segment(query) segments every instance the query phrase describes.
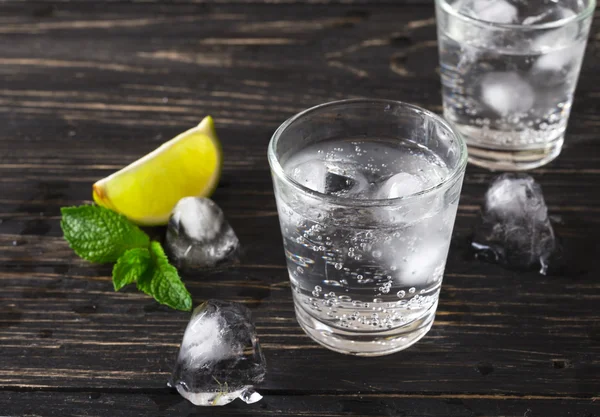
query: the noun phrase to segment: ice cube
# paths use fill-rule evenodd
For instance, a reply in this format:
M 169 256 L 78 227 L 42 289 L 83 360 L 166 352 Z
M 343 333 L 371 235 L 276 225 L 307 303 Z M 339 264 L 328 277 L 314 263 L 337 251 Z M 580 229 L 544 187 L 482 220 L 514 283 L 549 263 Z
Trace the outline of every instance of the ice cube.
M 531 49 L 542 53 L 533 66 L 533 71 L 560 71 L 579 56 L 583 55 L 582 48 L 585 48 L 585 44 L 581 43 L 574 45 L 578 35 L 579 29 L 578 25 L 568 24 L 557 29 L 552 29 L 540 30 L 540 34 L 535 37 L 531 43 Z M 567 8 L 556 5 L 546 10 L 543 14 L 525 19 L 524 24 L 536 24 L 553 22 L 570 18 L 576 16 L 575 12 Z
M 238 239 L 218 205 L 208 198 L 192 197 L 187 197 L 180 200 L 174 208 L 168 224 L 166 236 L 166 250 L 178 268 L 211 267 L 234 256 L 239 246 Z
M 326 179 L 328 171 L 324 162 L 320 160 L 309 160 L 309 161 L 299 164 L 291 170 L 291 175 L 294 180 L 300 184 L 310 189 L 321 193 L 325 192 Z
M 443 274 L 448 248 L 448 243 L 438 237 L 434 237 L 424 241 L 414 252 L 410 253 L 399 262 L 397 262 L 397 268 L 400 272 L 399 277 L 399 281 L 401 285 L 410 286 L 415 286 L 424 285 L 441 280 Z
M 340 196 L 349 196 L 360 197 L 368 187 L 368 181 L 364 176 L 354 168 L 342 163 L 315 159 L 298 164 L 290 171 L 293 179 L 302 185 L 315 191 L 322 193 Z
M 196 405 L 225 405 L 238 397 L 249 404 L 260 400 L 262 396 L 254 391 L 253 386 L 263 381 L 266 371 L 265 359 L 261 351 L 249 310 L 241 304 L 216 300 L 208 300 L 195 309 L 185 331 L 170 383 L 185 398 Z
M 394 286 L 423 286 L 430 283 L 439 281 L 442 277 L 450 241 L 449 233 L 439 231 L 439 218 L 430 222 L 415 223 L 403 229 L 401 233 L 392 235 L 387 239 L 375 245 L 373 249 L 380 253 L 385 265 L 390 265 L 390 274 L 394 277 Z
M 546 274 L 550 260 L 557 251 L 557 246 L 553 229 L 548 217 L 548 210 L 544 200 L 541 188 L 532 177 L 524 174 L 504 174 L 495 178 L 486 193 L 482 213 L 482 218 L 479 226 L 476 231 L 472 244 L 478 258 L 503 264 L 512 267 L 525 269 L 540 265 L 540 274 Z
M 376 192 L 376 199 L 391 199 L 409 195 L 421 191 L 425 188 L 423 183 L 417 176 L 402 172 L 392 176 L 383 183 Z
M 514 5 L 507 1 L 503 0 L 475 0 L 461 4 L 462 9 L 462 13 L 468 14 L 477 19 L 489 22 L 503 24 L 516 23 L 518 20 L 518 10 Z
M 533 105 L 535 101 L 535 93 L 531 85 L 525 79 L 515 72 L 490 72 L 483 76 L 480 84 L 482 101 L 494 111 L 502 116 L 514 115 L 527 112 Z
M 532 68 L 532 76 L 535 77 L 542 73 L 549 72 L 553 73 L 564 78 L 565 74 L 562 73 L 573 69 L 575 76 L 577 72 L 574 68 L 579 66 L 581 59 L 583 56 L 585 45 L 575 45 L 569 48 L 547 53 L 542 55 L 537 59 Z

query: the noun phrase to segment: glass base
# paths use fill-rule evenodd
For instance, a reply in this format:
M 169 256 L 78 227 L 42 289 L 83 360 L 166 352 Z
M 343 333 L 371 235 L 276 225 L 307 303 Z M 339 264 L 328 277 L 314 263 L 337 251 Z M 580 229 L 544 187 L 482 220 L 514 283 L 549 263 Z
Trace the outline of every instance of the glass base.
M 469 138 L 465 136 L 468 146 L 469 162 L 475 165 L 480 166 L 495 171 L 522 171 L 534 169 L 547 164 L 553 160 L 560 154 L 564 141 L 564 137 L 562 136 L 551 142 L 546 144 L 539 148 L 517 149 L 504 149 L 492 148 Z
M 340 353 L 359 356 L 383 356 L 403 350 L 411 346 L 425 336 L 433 324 L 437 307 L 437 302 L 418 319 L 399 327 L 379 332 L 354 332 L 333 327 L 318 320 L 300 306 L 295 305 L 296 317 L 301 327 L 309 337 L 326 348 Z

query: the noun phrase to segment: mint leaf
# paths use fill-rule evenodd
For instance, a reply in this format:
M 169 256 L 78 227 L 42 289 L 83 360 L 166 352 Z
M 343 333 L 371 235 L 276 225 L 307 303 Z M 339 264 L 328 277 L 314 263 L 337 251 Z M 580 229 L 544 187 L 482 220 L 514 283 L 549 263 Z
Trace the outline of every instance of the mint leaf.
M 115 291 L 120 290 L 123 286 L 136 282 L 139 290 L 153 297 L 160 303 L 179 310 L 190 311 L 192 306 L 191 296 L 179 276 L 176 268 L 170 265 L 162 247 L 159 242 L 151 242 L 148 236 L 124 216 L 106 208 L 93 205 L 61 208 L 62 217 L 61 226 L 66 240 L 77 255 L 89 261 L 99 263 L 116 262 L 112 272 Z
M 192 306 L 192 301 L 191 296 L 179 276 L 176 268 L 170 265 L 162 247 L 159 242 L 154 241 L 150 243 L 150 253 L 152 258 L 153 264 L 143 275 L 137 282 L 138 289 L 155 298 L 155 300 L 172 308 L 185 311 L 190 311 Z
M 75 207 L 65 207 L 61 208 L 62 217 L 61 226 L 66 240 L 77 255 L 89 261 L 99 263 L 116 262 L 128 249 L 139 248 L 148 248 L 150 241 L 147 235 L 124 216 L 113 211 L 99 206 L 90 205 Z
M 112 271 L 113 283 L 116 292 L 124 286 L 135 282 L 142 277 L 145 271 L 150 267 L 152 262 L 150 253 L 147 248 L 136 248 L 128 250 L 119 258 Z

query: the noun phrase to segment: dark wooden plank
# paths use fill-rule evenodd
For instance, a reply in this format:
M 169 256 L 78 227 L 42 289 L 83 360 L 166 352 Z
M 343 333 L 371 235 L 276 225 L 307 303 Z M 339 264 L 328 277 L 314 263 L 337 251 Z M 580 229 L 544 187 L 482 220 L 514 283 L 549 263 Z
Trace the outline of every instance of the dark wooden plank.
M 166 310 L 132 289 L 116 294 L 111 290 L 110 267 L 95 267 L 77 259 L 60 238 L 59 207 L 89 201 L 92 183 L 142 155 L 210 113 L 216 117 L 225 152 L 224 176 L 214 198 L 223 207 L 246 249 L 240 265 L 185 277 L 196 301 L 213 296 L 246 303 L 254 312 L 269 365 L 266 408 L 229 407 L 215 412 L 224 415 L 295 414 L 332 415 L 565 416 L 592 416 L 600 384 L 599 267 L 593 262 L 600 253 L 594 237 L 599 234 L 600 189 L 598 141 L 598 27 L 593 29 L 564 151 L 558 160 L 533 174 L 539 179 L 574 267 L 564 276 L 543 277 L 533 273 L 516 273 L 472 260 L 467 243 L 490 173 L 470 166 L 466 179 L 436 325 L 426 339 L 407 351 L 386 358 L 362 359 L 341 356 L 312 344 L 294 321 L 265 148 L 277 125 L 299 110 L 327 100 L 365 96 L 401 99 L 440 112 L 441 106 L 432 5 L 334 6 L 189 4 L 61 3 L 43 14 L 44 3 L 8 3 L 0 5 L 0 121 L 0 281 L 0 388 L 0 409 L 12 415 L 75 415 L 98 405 L 98 416 L 165 412 L 146 395 L 156 395 L 182 413 L 201 413 L 163 391 L 188 314 Z M 33 388 L 48 390 L 94 390 L 98 404 L 86 394 L 11 392 Z M 324 394 L 349 394 L 337 399 Z M 129 390 L 151 394 L 126 395 Z
M 504 397 L 497 395 L 468 395 L 452 396 L 440 395 L 424 396 L 408 394 L 380 395 L 311 395 L 305 396 L 273 395 L 266 394 L 261 402 L 250 405 L 237 401 L 226 406 L 213 408 L 195 407 L 176 394 L 163 389 L 145 393 L 134 394 L 89 392 L 71 393 L 54 392 L 50 393 L 30 392 L 0 392 L 0 409 L 5 417 L 28 416 L 61 417 L 72 415 L 128 417 L 176 416 L 264 416 L 268 415 L 330 417 L 355 416 L 391 416 L 430 417 L 434 416 L 457 417 L 545 417 L 551 415 L 575 417 L 600 417 L 600 406 L 593 401 L 575 398 L 530 396 L 526 397 Z
M 306 5 L 310 6 L 317 5 L 337 6 L 340 5 L 356 5 L 360 6 L 367 5 L 371 6 L 376 5 L 404 5 L 408 6 L 429 5 L 430 3 L 425 0 L 176 0 L 175 4 L 188 4 L 208 6 L 215 5 Z M 70 5 L 80 3 L 86 3 L 86 0 L 61 0 L 58 2 L 50 0 L 14 0 L 13 3 L 18 3 L 36 6 L 33 13 L 38 17 L 44 17 L 51 16 L 56 8 L 68 3 Z M 114 3 L 134 4 L 139 2 L 135 0 L 103 0 L 102 3 L 107 4 Z M 144 3 L 165 3 L 164 1 L 158 0 L 144 0 Z
M 245 303 L 253 310 L 269 366 L 269 374 L 264 386 L 269 389 L 315 392 L 426 392 L 523 393 L 594 396 L 600 383 L 600 352 L 597 305 L 600 298 L 599 285 L 591 280 L 560 277 L 542 278 L 535 274 L 507 274 L 499 268 L 471 262 L 457 261 L 464 254 L 459 244 L 455 246 L 444 286 L 436 325 L 428 336 L 412 349 L 391 357 L 364 359 L 344 357 L 318 347 L 304 335 L 294 320 L 287 278 L 282 259 L 273 263 L 234 267 L 210 273 L 187 275 L 186 280 L 195 300 L 217 297 Z M 75 386 L 105 388 L 158 388 L 167 380 L 188 315 L 156 306 L 152 300 L 134 291 L 112 292 L 109 267 L 92 267 L 76 261 L 72 265 L 24 266 L 3 267 L 0 277 L 4 285 L 2 319 L 3 333 L 0 352 L 5 361 L 0 373 L 0 385 L 4 387 L 66 387 Z M 373 369 L 388 369 L 392 360 L 393 372 L 372 372 Z M 44 247 L 63 246 L 57 238 L 53 241 Z M 336 376 L 336 385 L 331 385 L 331 374 Z

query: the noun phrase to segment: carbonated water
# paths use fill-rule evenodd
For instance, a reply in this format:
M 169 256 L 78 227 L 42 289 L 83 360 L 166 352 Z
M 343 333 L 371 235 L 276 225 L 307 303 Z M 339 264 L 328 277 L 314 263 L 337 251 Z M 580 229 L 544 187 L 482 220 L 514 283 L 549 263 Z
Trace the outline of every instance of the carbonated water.
M 469 145 L 472 160 L 482 162 L 479 149 L 518 151 L 533 150 L 538 151 L 518 157 L 506 155 L 506 159 L 522 160 L 523 166 L 499 165 L 494 168 L 527 169 L 549 161 L 560 151 L 584 54 L 589 21 L 566 23 L 562 26 L 556 24 L 574 19 L 583 7 L 583 0 L 552 1 L 533 0 L 525 2 L 509 0 L 439 0 L 441 5 L 438 9 L 438 31 L 445 118 L 453 123 L 465 137 Z M 489 159 L 502 159 L 500 153 L 487 155 Z M 497 24 L 514 25 L 514 28 L 498 28 Z
M 329 326 L 354 332 L 382 331 L 408 325 L 435 313 L 458 201 L 458 192 L 450 198 L 443 193 L 419 193 L 437 186 L 449 175 L 449 169 L 440 157 L 416 142 L 373 138 L 357 140 L 332 140 L 309 146 L 296 153 L 284 163 L 284 172 L 300 185 L 327 195 L 317 209 L 301 195 L 291 198 L 278 198 L 278 207 L 292 289 L 299 317 L 306 313 Z M 340 208 L 336 203 L 342 200 L 363 202 L 355 211 Z M 387 206 L 375 200 L 387 200 L 394 203 Z M 402 197 L 413 196 L 404 203 Z

